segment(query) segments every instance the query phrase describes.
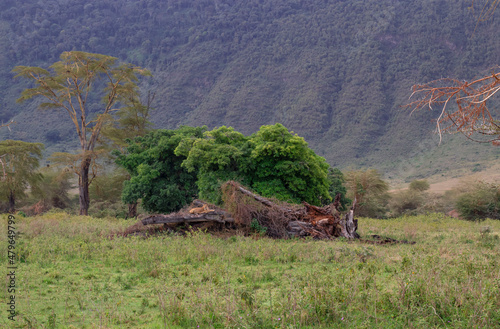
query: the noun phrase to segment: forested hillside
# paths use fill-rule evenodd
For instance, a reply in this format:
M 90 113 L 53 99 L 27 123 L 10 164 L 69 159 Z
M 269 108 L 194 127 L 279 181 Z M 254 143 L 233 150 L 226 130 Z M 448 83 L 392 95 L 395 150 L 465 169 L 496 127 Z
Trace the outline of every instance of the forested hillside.
M 419 112 L 410 117 L 408 111 L 399 107 L 407 102 L 412 84 L 448 76 L 466 79 L 479 75 L 500 62 L 500 43 L 498 14 L 478 26 L 470 8 L 471 1 L 387 0 L 368 1 L 288 0 L 154 0 L 137 1 L 117 0 L 63 0 L 25 1 L 3 0 L 0 5 L 0 121 L 15 119 L 18 123 L 11 130 L 2 129 L 0 137 L 43 142 L 51 149 L 70 151 L 76 141 L 70 122 L 57 113 L 38 111 L 35 103 L 16 104 L 15 100 L 27 85 L 11 78 L 14 65 L 46 66 L 54 62 L 64 50 L 79 50 L 110 55 L 152 70 L 153 78 L 142 81 L 141 90 L 156 92 L 152 120 L 157 128 L 174 128 L 181 124 L 217 126 L 229 125 L 244 133 L 256 132 L 261 125 L 279 122 L 304 137 L 315 151 L 334 166 L 387 166 L 412 154 L 423 154 L 437 145 L 431 139 L 434 126 L 431 120 L 439 113 Z M 469 143 L 458 155 L 450 147 L 438 150 L 451 166 L 475 159 L 498 155 L 498 149 Z

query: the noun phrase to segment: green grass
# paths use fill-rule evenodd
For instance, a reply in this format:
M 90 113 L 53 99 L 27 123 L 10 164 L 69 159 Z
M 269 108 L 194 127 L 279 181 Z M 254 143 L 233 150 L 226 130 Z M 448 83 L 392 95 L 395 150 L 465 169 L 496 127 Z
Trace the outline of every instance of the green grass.
M 9 321 L 4 307 L 0 321 L 0 327 L 13 328 L 204 328 L 435 328 L 485 328 L 500 327 L 500 239 L 500 221 L 469 222 L 432 215 L 385 220 L 359 219 L 360 233 L 365 236 L 374 234 L 416 241 L 414 245 L 372 245 L 356 241 L 272 240 L 268 238 L 235 236 L 220 238 L 201 232 L 187 236 L 163 235 L 146 239 L 138 237 L 109 238 L 109 233 L 131 225 L 130 221 L 71 216 L 61 213 L 51 213 L 41 217 L 29 218 L 16 217 L 17 227 L 22 234 L 16 245 L 18 260 L 16 297 L 19 314 L 14 324 Z M 1 268 L 7 272 L 7 230 L 5 215 L 0 232 L 1 249 Z M 1 289 L 1 300 L 8 298 L 6 289 Z

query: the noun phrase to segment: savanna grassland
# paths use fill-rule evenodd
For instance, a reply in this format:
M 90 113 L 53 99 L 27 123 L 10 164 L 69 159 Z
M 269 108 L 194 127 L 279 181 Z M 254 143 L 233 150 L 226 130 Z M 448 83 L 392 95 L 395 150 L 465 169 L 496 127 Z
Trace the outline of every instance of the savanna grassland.
M 71 216 L 64 213 L 48 213 L 40 217 L 16 217 L 16 229 L 22 234 L 17 239 L 16 306 L 19 313 L 15 322 L 8 321 L 5 303 L 1 313 L 0 327 L 9 328 L 352 328 L 489 328 L 500 327 L 500 221 L 469 222 L 449 218 L 439 214 L 386 220 L 359 219 L 359 231 L 364 238 L 374 234 L 417 242 L 412 244 L 375 245 L 359 241 L 274 240 L 257 235 L 246 237 L 241 234 L 216 236 L 199 231 L 183 236 L 167 234 L 150 237 L 111 237 L 113 232 L 118 232 L 131 225 L 131 221 Z M 2 271 L 7 271 L 7 224 L 0 229 Z M 7 290 L 2 288 L 1 299 L 7 301 Z

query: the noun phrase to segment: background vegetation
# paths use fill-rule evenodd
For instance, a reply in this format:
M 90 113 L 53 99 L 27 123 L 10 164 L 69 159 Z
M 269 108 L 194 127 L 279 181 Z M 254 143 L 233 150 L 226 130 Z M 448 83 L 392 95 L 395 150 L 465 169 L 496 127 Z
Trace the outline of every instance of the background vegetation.
M 56 61 L 61 51 L 78 50 L 107 54 L 149 69 L 155 76 L 142 84 L 143 95 L 148 90 L 157 90 L 152 121 L 157 128 L 175 129 L 181 124 L 196 126 L 207 125 L 209 129 L 222 125 L 231 126 L 246 135 L 258 130 L 261 125 L 279 122 L 305 138 L 314 150 L 334 167 L 361 166 L 383 167 L 393 177 L 430 174 L 465 165 L 478 159 L 495 160 L 499 151 L 478 145 L 469 145 L 461 139 L 450 147 L 438 147 L 430 138 L 433 127 L 428 121 L 437 114 L 422 112 L 410 117 L 398 107 L 406 103 L 411 84 L 448 76 L 467 80 L 499 62 L 498 14 L 473 31 L 477 24 L 470 9 L 471 1 L 463 0 L 450 4 L 444 1 L 317 1 L 313 0 L 215 1 L 145 1 L 78 0 L 24 1 L 4 0 L 0 5 L 0 117 L 0 122 L 14 118 L 18 123 L 10 133 L 6 128 L 0 133 L 7 138 L 45 142 L 48 154 L 54 151 L 72 151 L 75 146 L 73 132 L 68 124 L 59 120 L 57 112 L 37 112 L 35 102 L 19 107 L 14 102 L 26 85 L 12 79 L 11 69 L 17 65 L 45 66 Z M 399 168 L 402 160 L 427 155 L 431 158 L 418 168 L 420 160 L 411 161 L 414 173 Z

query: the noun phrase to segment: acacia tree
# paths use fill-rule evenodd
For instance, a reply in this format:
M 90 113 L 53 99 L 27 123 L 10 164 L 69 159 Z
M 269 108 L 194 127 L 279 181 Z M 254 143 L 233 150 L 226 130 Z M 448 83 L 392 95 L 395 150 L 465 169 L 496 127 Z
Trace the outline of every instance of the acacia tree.
M 24 90 L 18 102 L 41 96 L 45 101 L 39 107 L 44 108 L 54 108 L 66 111 L 74 125 L 80 144 L 80 153 L 72 157 L 76 163 L 79 191 L 80 215 L 87 215 L 90 202 L 89 195 L 89 185 L 95 175 L 89 175 L 89 170 L 96 158 L 95 148 L 104 123 L 110 119 L 115 107 L 120 103 L 126 103 L 131 99 L 138 100 L 137 74 L 150 75 L 149 71 L 129 64 L 117 64 L 117 58 L 109 56 L 75 51 L 62 53 L 59 61 L 50 66 L 48 70 L 38 67 L 17 66 L 13 71 L 17 73 L 16 77 L 24 77 L 34 82 L 36 86 Z M 97 96 L 102 96 L 103 104 L 99 112 L 92 115 L 89 111 L 89 102 Z M 98 80 L 105 80 L 105 87 L 99 88 Z
M 30 143 L 21 141 L 9 140 L 0 141 L 0 158 L 2 166 L 2 175 L 0 179 L 0 194 L 9 201 L 9 211 L 14 213 L 16 200 L 25 196 L 25 192 L 28 187 L 33 187 L 39 182 L 42 177 L 36 170 L 39 166 L 39 160 L 42 155 L 43 144 L 39 143 Z

